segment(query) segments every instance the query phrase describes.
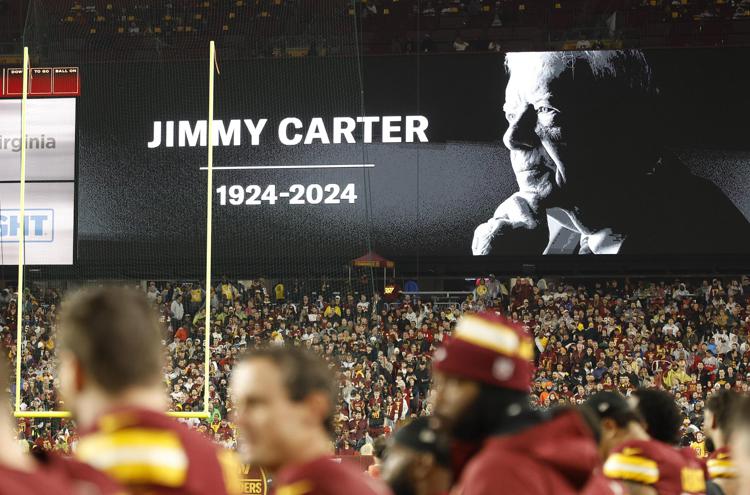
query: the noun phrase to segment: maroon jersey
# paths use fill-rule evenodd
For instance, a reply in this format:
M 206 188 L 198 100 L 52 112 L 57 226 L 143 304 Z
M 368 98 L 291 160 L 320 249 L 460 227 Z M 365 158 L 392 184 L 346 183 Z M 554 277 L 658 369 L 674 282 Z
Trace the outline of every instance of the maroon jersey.
M 454 479 L 459 479 L 464 469 L 473 456 L 480 450 L 482 446 L 481 443 L 475 443 L 453 439 L 451 442 L 451 466 Z
M 704 474 L 701 464 L 695 456 L 693 452 L 688 449 L 678 449 L 655 440 L 629 440 L 613 450 L 604 465 L 604 474 L 609 478 L 622 481 L 651 486 L 656 490 L 659 495 L 705 495 L 706 487 Z
M 76 451 L 77 458 L 108 474 L 132 493 L 201 495 L 241 494 L 240 467 L 233 454 L 220 448 L 193 430 L 162 413 L 147 410 L 131 408 L 118 410 L 102 415 L 97 421 L 94 430 L 82 432 Z
M 452 493 L 456 495 L 494 495 L 499 493 L 533 495 L 571 495 L 580 493 L 589 481 L 593 472 L 600 462 L 595 441 L 591 432 L 576 412 L 566 412 L 553 419 L 523 430 L 515 434 L 491 437 L 484 444 L 479 452 L 469 461 Z
M 275 495 L 389 495 L 390 491 L 383 485 L 353 467 L 327 457 L 323 457 L 300 465 L 289 466 L 282 469 L 274 479 Z
M 122 488 L 104 474 L 95 470 L 89 466 L 76 461 L 44 453 L 35 454 L 35 469 L 29 472 L 8 468 L 0 465 L 0 495 L 74 495 L 84 493 L 90 495 L 122 495 L 126 493 Z

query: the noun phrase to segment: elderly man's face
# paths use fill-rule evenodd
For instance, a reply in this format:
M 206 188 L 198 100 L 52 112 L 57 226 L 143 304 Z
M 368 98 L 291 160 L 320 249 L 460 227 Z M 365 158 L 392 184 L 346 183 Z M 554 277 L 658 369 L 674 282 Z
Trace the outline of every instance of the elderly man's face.
M 577 63 L 575 73 L 563 63 L 539 53 L 514 54 L 520 58 L 512 65 L 510 77 L 506 90 L 504 110 L 509 126 L 503 140 L 510 153 L 512 166 L 521 191 L 535 194 L 542 200 L 562 194 L 563 199 L 570 195 L 570 188 L 578 189 L 591 179 L 590 175 L 601 165 L 598 161 L 606 162 L 605 157 L 599 156 L 597 161 L 592 158 L 598 155 L 591 148 L 603 144 L 596 141 L 601 137 L 590 133 L 603 122 L 593 123 L 590 112 L 592 107 L 586 96 L 587 88 L 591 88 L 591 72 L 582 68 L 586 63 Z M 601 117 L 607 113 L 602 109 Z
M 503 109 L 509 124 L 503 139 L 504 143 L 509 150 L 513 169 L 521 191 L 535 193 L 545 198 L 566 184 L 566 166 L 559 157 L 559 149 L 564 137 L 560 122 L 559 95 L 553 95 L 552 86 L 558 86 L 562 68 L 551 70 L 536 57 L 528 60 L 537 62 L 514 66 L 506 90 L 506 101 Z

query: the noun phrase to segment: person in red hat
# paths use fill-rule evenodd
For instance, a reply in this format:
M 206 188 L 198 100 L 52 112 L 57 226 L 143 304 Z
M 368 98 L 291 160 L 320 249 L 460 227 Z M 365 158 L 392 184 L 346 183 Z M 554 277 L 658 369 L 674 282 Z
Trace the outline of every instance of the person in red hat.
M 495 313 L 481 313 L 465 316 L 459 320 L 453 335 L 434 355 L 435 395 L 435 417 L 439 428 L 449 433 L 454 440 L 466 444 L 481 444 L 478 450 L 467 462 L 451 492 L 460 495 L 509 494 L 542 495 L 567 495 L 581 492 L 591 480 L 592 474 L 601 463 L 592 426 L 579 411 L 571 410 L 546 413 L 533 410 L 528 397 L 533 371 L 533 341 L 523 327 L 511 323 Z

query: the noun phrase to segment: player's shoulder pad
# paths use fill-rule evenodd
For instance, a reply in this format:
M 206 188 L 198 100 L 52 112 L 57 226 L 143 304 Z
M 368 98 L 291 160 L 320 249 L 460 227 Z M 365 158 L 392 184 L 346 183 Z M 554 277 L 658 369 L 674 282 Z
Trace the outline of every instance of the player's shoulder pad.
M 608 478 L 638 483 L 648 485 L 654 485 L 659 479 L 660 472 L 657 462 L 652 458 L 648 442 L 631 441 L 624 443 L 613 450 L 605 462 L 603 468 L 604 475 Z

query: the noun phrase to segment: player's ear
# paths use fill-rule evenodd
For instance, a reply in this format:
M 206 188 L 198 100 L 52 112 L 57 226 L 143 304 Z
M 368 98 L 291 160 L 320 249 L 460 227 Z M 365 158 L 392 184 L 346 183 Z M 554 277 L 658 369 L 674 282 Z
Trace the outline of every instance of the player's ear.
M 82 390 L 86 382 L 83 368 L 79 360 L 70 352 L 66 350 L 60 350 L 58 353 L 59 362 L 57 368 L 57 374 L 60 380 L 60 387 L 64 395 L 77 393 Z M 66 399 L 72 399 L 69 395 Z
M 601 422 L 601 436 L 606 439 L 611 437 L 617 429 L 617 424 L 613 419 L 609 418 L 604 418 Z
M 73 368 L 75 392 L 81 392 L 85 387 L 87 383 L 87 379 L 85 371 L 79 359 L 71 355 L 70 357 L 72 364 Z

